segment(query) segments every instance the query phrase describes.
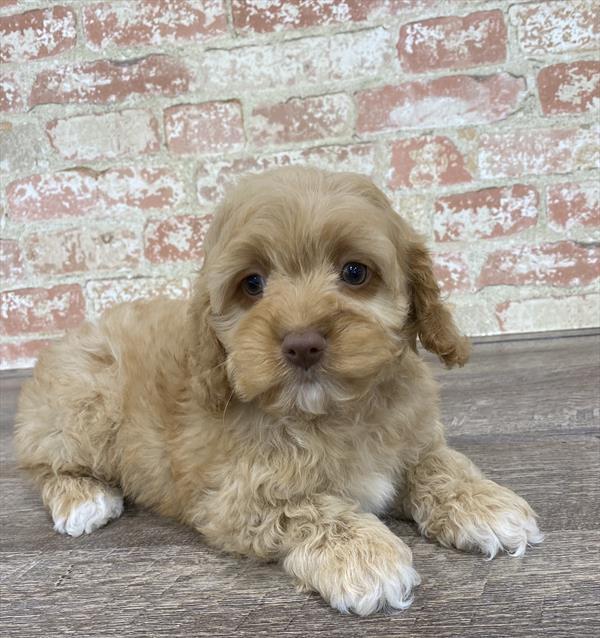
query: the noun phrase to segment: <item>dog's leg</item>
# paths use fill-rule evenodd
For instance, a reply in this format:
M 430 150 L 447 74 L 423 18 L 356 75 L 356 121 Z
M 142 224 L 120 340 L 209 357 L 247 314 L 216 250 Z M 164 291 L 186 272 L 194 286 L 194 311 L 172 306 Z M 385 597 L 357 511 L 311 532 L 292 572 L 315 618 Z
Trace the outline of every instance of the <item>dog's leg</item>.
M 44 503 L 50 509 L 56 531 L 74 536 L 91 532 L 122 513 L 123 499 L 120 491 L 110 486 L 107 482 L 116 483 L 113 443 L 119 416 L 118 403 L 111 385 L 115 385 L 115 366 L 106 340 L 96 327 L 85 323 L 81 328 L 42 353 L 33 377 L 24 384 L 20 398 L 15 430 L 15 447 L 20 466 L 30 474 L 41 490 Z
M 54 529 L 61 533 L 76 537 L 84 533 L 90 533 L 121 515 L 123 511 L 123 499 L 121 491 L 93 478 L 85 477 L 75 477 L 64 474 L 55 474 L 42 479 L 42 496 L 44 503 L 49 509 L 54 522 Z
M 194 524 L 212 544 L 222 549 L 282 562 L 285 571 L 295 578 L 303 590 L 318 591 L 330 605 L 343 613 L 351 612 L 365 616 L 383 608 L 404 609 L 412 603 L 411 590 L 421 581 L 412 566 L 412 553 L 408 546 L 394 534 L 374 515 L 358 511 L 358 506 L 334 497 L 323 495 L 295 503 L 281 504 L 280 508 L 251 502 L 251 497 L 226 509 L 227 498 L 215 498 L 214 506 L 218 508 L 206 524 Z M 202 516 L 211 515 L 204 506 Z
M 418 464 L 409 469 L 406 476 L 406 486 L 402 505 L 404 509 L 417 523 L 422 534 L 435 539 L 445 546 L 453 546 L 460 549 L 480 551 L 491 558 L 503 550 L 514 556 L 522 556 L 528 544 L 540 543 L 543 539 L 536 522 L 536 515 L 526 501 L 510 490 L 486 479 L 475 465 L 464 455 L 444 445 L 440 445 L 421 459 Z

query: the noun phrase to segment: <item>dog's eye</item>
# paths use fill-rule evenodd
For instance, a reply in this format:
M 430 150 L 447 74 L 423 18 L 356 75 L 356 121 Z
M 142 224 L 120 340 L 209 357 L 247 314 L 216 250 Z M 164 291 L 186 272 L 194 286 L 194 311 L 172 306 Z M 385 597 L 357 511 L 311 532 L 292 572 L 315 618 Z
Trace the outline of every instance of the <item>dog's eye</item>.
M 259 295 L 263 292 L 265 285 L 264 278 L 260 275 L 255 273 L 246 277 L 242 282 L 242 288 L 245 293 L 249 295 L 254 297 Z
M 354 286 L 358 286 L 362 284 L 367 280 L 368 272 L 368 268 L 363 264 L 356 262 L 349 262 L 343 266 L 340 276 L 342 280 L 347 283 Z

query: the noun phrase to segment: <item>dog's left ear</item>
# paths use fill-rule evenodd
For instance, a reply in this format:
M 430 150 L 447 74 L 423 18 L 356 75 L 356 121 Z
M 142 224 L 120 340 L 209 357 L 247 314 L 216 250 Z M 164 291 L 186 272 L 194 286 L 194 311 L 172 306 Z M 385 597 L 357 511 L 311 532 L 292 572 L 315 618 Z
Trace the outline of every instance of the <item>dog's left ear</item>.
M 414 347 L 417 335 L 425 348 L 434 353 L 450 368 L 456 365 L 463 366 L 468 360 L 471 348 L 469 340 L 461 334 L 455 324 L 450 310 L 442 300 L 439 286 L 434 276 L 432 260 L 424 242 L 410 229 L 408 243 L 406 247 L 406 263 L 409 292 L 411 299 L 411 307 L 409 319 L 409 329 Z
M 211 311 L 210 299 L 206 283 L 206 274 L 201 272 L 195 284 L 192 298 L 189 306 L 188 325 L 188 330 L 191 340 L 188 351 L 189 367 L 192 378 L 192 385 L 200 401 L 211 411 L 218 412 L 224 409 L 231 394 L 231 389 L 227 376 L 225 364 L 226 357 L 224 348 L 218 339 L 212 326 L 210 317 Z

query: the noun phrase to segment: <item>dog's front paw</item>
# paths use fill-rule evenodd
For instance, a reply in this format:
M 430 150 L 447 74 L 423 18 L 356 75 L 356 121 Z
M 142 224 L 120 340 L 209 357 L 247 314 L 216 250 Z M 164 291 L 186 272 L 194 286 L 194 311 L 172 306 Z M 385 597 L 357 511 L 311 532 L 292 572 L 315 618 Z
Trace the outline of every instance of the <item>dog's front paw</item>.
M 542 543 L 543 536 L 538 527 L 535 514 L 526 501 L 510 490 L 488 480 L 482 479 L 462 485 L 448 498 L 439 502 L 425 521 L 419 521 L 421 530 L 426 536 L 436 538 L 441 544 L 468 551 L 479 551 L 491 558 L 502 551 L 506 551 L 509 555 L 518 557 L 523 555 L 528 545 Z
M 107 487 L 99 491 L 93 499 L 73 503 L 70 510 L 64 515 L 54 515 L 54 529 L 60 533 L 76 537 L 84 533 L 88 534 L 105 525 L 111 520 L 120 517 L 123 511 L 123 497 L 119 490 Z
M 350 534 L 326 541 L 320 546 L 312 547 L 304 545 L 298 547 L 289 554 L 284 562 L 285 569 L 296 577 L 304 589 L 318 591 L 331 606 L 343 613 L 353 613 L 366 616 L 382 609 L 406 609 L 412 602 L 412 590 L 421 580 L 412 566 L 412 555 L 410 549 L 379 521 L 371 529 L 354 530 Z

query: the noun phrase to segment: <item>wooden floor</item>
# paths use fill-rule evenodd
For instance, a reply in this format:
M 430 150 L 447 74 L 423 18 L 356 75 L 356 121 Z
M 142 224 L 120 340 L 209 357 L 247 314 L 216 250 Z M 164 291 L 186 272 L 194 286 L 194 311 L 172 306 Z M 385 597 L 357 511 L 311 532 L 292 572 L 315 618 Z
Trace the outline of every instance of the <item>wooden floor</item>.
M 363 637 L 428 636 L 442 637 L 599 636 L 599 450 L 600 338 L 589 333 L 574 336 L 478 343 L 471 363 L 461 371 L 438 372 L 443 389 L 443 410 L 450 442 L 477 462 L 490 477 L 518 491 L 537 511 L 547 540 L 520 560 L 502 556 L 492 561 L 446 549 L 420 538 L 410 524 L 388 520 L 391 527 L 411 546 L 423 582 L 409 611 L 361 619 L 337 614 L 315 594 L 297 593 L 286 576 L 275 565 L 264 565 L 219 554 L 205 547 L 200 536 L 181 526 L 129 505 L 123 517 L 89 536 L 73 539 L 55 533 L 36 493 L 15 469 L 11 440 L 16 398 L 23 375 L 2 376 L 1 447 L 1 549 L 2 553 L 1 636 L 36 636 L 127 637 L 136 636 L 212 636 Z

